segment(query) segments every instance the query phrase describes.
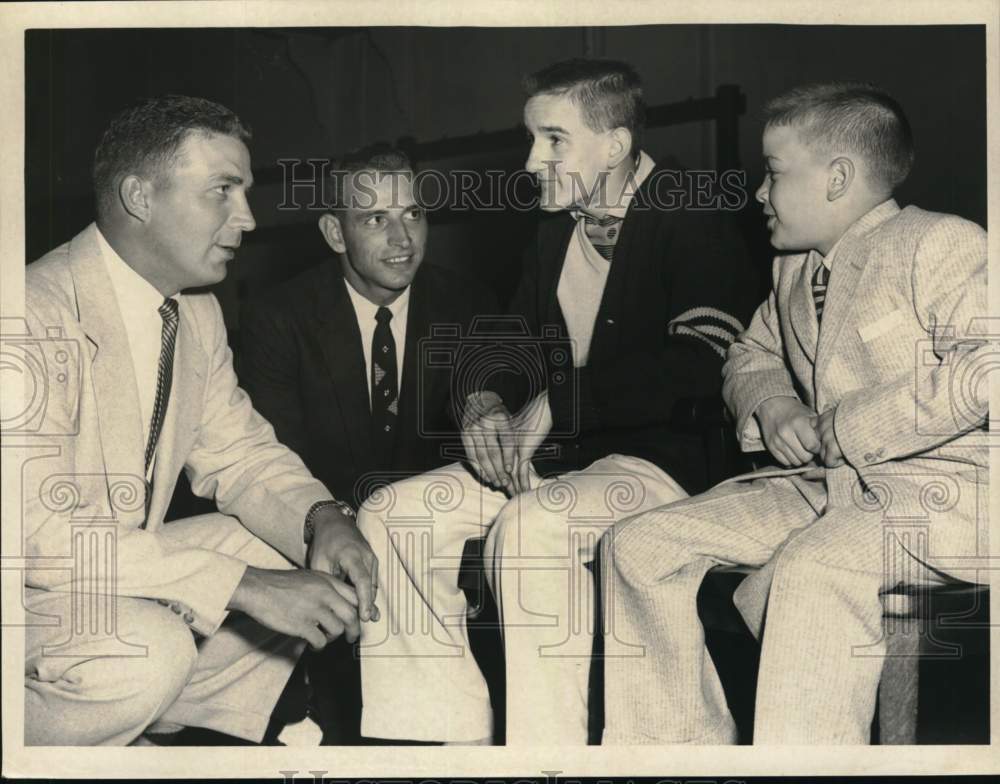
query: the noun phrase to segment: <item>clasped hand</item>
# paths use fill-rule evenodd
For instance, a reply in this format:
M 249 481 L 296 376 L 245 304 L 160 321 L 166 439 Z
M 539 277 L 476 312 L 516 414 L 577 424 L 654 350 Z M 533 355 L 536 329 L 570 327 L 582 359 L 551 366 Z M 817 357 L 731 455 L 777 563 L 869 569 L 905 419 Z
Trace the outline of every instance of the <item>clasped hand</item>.
M 377 590 L 378 560 L 358 529 L 354 521 L 333 506 L 320 509 L 314 519 L 314 534 L 308 550 L 306 562 L 309 568 L 328 574 L 339 580 L 347 578 L 353 586 L 356 593 L 356 605 L 361 621 L 378 620 L 380 613 L 375 603 Z
M 539 479 L 530 459 L 551 430 L 552 418 L 547 392 L 542 392 L 528 403 L 516 416 L 510 414 L 500 397 L 493 392 L 481 392 L 469 396 L 463 417 L 462 438 L 468 461 L 483 481 L 495 489 L 502 489 L 512 496 L 530 489 L 536 485 Z
M 780 396 L 767 399 L 760 405 L 755 413 L 765 445 L 770 453 L 785 467 L 801 466 L 818 457 L 821 463 L 830 469 L 846 463 L 834 431 L 835 406 L 818 416 L 796 398 L 788 396 Z
M 287 635 L 305 639 L 313 649 L 321 649 L 330 641 L 343 634 L 350 643 L 356 641 L 360 634 L 357 595 L 352 587 L 329 574 L 309 569 L 291 569 L 287 570 L 263 569 L 248 566 L 228 605 L 228 609 L 242 611 L 267 628 Z
M 267 628 L 304 639 L 316 650 L 343 634 L 350 643 L 360 637 L 360 621 L 379 620 L 380 612 L 375 604 L 378 568 L 377 559 L 351 519 L 333 507 L 325 507 L 314 516 L 314 535 L 306 557 L 307 569 L 277 570 L 248 567 L 229 602 L 228 609 L 245 612 Z

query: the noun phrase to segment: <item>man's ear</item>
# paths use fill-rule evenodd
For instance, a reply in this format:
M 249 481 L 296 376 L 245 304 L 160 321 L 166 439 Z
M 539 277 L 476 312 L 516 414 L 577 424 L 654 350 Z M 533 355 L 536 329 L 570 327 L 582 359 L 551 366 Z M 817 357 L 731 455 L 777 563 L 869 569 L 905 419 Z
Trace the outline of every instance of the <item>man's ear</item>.
M 148 222 L 151 213 L 150 194 L 152 187 L 152 182 L 143 179 L 136 175 L 128 175 L 119 183 L 118 194 L 119 200 L 126 212 L 141 222 Z
M 325 240 L 332 250 L 339 254 L 343 254 L 347 251 L 340 221 L 340 219 L 331 213 L 325 213 L 319 219 L 319 228 Z
M 834 159 L 829 166 L 828 190 L 827 197 L 828 201 L 834 201 L 844 196 L 851 186 L 857 174 L 854 162 L 848 157 L 841 156 Z
M 615 168 L 630 156 L 632 144 L 632 135 L 630 131 L 623 127 L 618 127 L 609 132 L 610 141 L 609 158 L 608 163 L 610 168 Z

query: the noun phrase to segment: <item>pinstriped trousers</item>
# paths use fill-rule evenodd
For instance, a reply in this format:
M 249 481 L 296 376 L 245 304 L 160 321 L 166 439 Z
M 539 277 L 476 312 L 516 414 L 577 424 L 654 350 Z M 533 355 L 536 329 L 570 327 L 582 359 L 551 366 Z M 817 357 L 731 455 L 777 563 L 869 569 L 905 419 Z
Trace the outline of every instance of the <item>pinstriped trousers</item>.
M 816 509 L 817 490 L 825 490 L 825 481 L 809 481 L 800 476 L 726 483 L 696 497 L 620 521 L 602 540 L 602 552 L 609 574 L 606 602 L 606 717 L 604 744 L 734 743 L 735 729 L 715 668 L 707 651 L 696 607 L 696 594 L 706 572 L 718 564 L 768 566 L 760 574 L 770 576 L 756 702 L 754 744 L 867 744 L 885 649 L 880 591 L 900 584 L 935 584 L 947 579 L 933 568 L 934 556 L 976 552 L 977 518 L 984 523 L 983 484 L 944 475 L 953 499 L 928 503 L 926 489 L 934 479 L 890 476 L 884 482 L 892 506 L 850 493 L 843 483 Z

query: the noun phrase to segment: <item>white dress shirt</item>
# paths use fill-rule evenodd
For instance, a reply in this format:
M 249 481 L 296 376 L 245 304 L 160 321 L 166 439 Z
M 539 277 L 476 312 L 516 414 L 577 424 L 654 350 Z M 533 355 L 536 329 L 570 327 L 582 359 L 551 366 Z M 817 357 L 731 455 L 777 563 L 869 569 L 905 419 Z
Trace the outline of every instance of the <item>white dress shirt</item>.
M 158 311 L 165 298 L 157 289 L 140 275 L 123 260 L 98 230 L 96 235 L 117 302 L 124 326 L 131 356 L 141 415 L 142 441 L 144 451 L 147 443 L 155 400 L 162 337 L 163 320 Z M 155 453 L 147 474 L 147 480 L 151 477 L 155 460 Z M 175 346 L 174 363 L 176 368 L 179 347 Z M 179 302 L 180 293 L 172 297 Z
M 376 314 L 380 306 L 371 302 L 355 289 L 345 278 L 344 282 L 354 308 L 361 335 L 363 352 L 365 363 L 369 405 L 371 406 L 372 343 L 377 324 Z M 403 366 L 410 287 L 407 287 L 397 299 L 386 306 L 392 314 L 390 328 L 396 347 L 397 375 L 397 383 L 401 389 L 403 377 Z

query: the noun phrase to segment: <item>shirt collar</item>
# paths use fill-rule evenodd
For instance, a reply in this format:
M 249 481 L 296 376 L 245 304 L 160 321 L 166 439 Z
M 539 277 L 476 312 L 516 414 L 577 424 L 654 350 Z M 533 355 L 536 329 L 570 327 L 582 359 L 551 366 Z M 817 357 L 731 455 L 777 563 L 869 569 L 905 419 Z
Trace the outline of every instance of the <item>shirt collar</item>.
M 619 200 L 614 206 L 608 209 L 606 214 L 618 218 L 624 218 L 629 208 L 635 193 L 655 167 L 655 161 L 644 151 L 640 151 L 637 165 L 633 173 L 627 178 Z M 584 216 L 585 211 L 577 209 L 570 212 L 575 220 L 579 220 Z
M 125 262 L 109 243 L 98 228 L 96 233 L 99 246 L 121 310 L 136 313 L 152 311 L 157 312 L 165 298 L 156 288 Z M 180 293 L 173 295 L 172 299 L 179 301 Z
M 360 321 L 369 320 L 374 321 L 380 305 L 373 303 L 356 290 L 345 276 L 343 280 L 350 298 Z M 405 290 L 393 302 L 386 306 L 390 310 L 394 323 L 407 309 L 411 286 L 407 286 Z

